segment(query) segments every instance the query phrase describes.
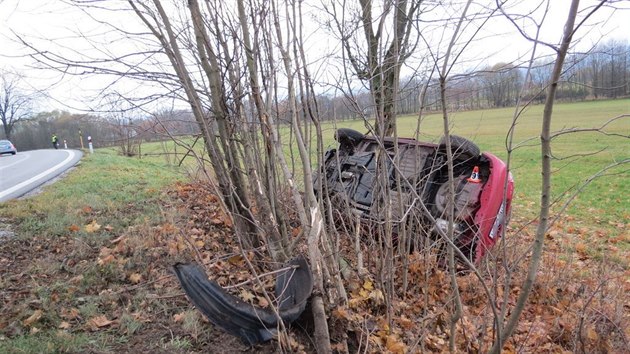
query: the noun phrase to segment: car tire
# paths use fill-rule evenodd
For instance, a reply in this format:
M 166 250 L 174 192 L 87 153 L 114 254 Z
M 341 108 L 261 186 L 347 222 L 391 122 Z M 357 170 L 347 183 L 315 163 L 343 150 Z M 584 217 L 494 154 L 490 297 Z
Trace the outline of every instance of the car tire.
M 454 135 L 450 135 L 451 150 L 453 154 L 453 160 L 467 160 L 471 159 L 476 158 L 480 155 L 480 149 L 476 144 L 469 140 L 460 136 Z M 447 147 L 446 136 L 445 136 L 440 140 L 439 147 L 440 150 L 445 152 Z
M 341 128 L 336 130 L 335 136 L 335 140 L 342 144 L 346 143 L 352 146 L 356 146 L 359 143 L 364 139 L 365 135 L 355 130 L 347 128 Z

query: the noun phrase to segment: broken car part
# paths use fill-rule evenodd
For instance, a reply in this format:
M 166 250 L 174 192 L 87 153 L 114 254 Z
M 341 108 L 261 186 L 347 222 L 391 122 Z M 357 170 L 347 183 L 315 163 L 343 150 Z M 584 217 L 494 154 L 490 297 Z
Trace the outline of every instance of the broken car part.
M 238 337 L 246 344 L 251 346 L 271 339 L 277 331 L 281 319 L 286 325 L 296 320 L 304 310 L 313 288 L 312 274 L 307 261 L 302 255 L 289 261 L 286 265 L 289 269 L 280 273 L 276 279 L 275 293 L 279 316 L 270 308 L 263 308 L 251 305 L 230 294 L 214 281 L 209 280 L 202 267 L 194 263 L 186 264 L 176 264 L 173 269 L 182 287 L 190 300 L 213 324 Z

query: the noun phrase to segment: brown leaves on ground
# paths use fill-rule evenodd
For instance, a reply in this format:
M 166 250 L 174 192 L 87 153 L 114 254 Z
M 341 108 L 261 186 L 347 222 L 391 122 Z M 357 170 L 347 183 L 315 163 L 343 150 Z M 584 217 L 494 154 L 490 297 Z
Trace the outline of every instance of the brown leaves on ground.
M 35 310 L 33 313 L 33 314 L 23 321 L 23 325 L 26 326 L 31 326 L 41 318 L 43 314 L 43 311 L 41 310 Z
M 101 315 L 90 318 L 87 322 L 87 327 L 92 331 L 97 331 L 105 327 L 111 326 L 111 325 L 115 323 L 115 322 L 110 320 L 104 315 Z
M 174 262 L 192 260 L 203 263 L 211 278 L 245 301 L 261 307 L 271 306 L 263 291 L 273 294 L 273 277 L 262 277 L 262 286 L 255 282 L 239 285 L 252 279 L 248 263 L 256 259 L 253 253 L 243 255 L 234 241 L 230 219 L 206 186 L 180 183 L 164 199 L 164 209 L 173 211 L 168 223 L 135 225 L 117 233 L 103 214 L 85 225 L 68 225 L 68 234 L 49 239 L 11 240 L 0 244 L 0 335 L 10 338 L 48 330 L 67 335 L 82 332 L 117 337 L 128 336 L 129 342 L 118 347 L 118 351 L 152 351 L 162 338 L 178 336 L 192 342 L 190 351 L 219 350 L 226 352 L 247 350 L 236 339 L 211 328 L 188 301 L 169 269 Z M 622 222 L 619 234 L 611 234 L 584 226 L 567 217 L 559 220 L 546 236 L 546 252 L 529 304 L 514 335 L 504 347 L 504 352 L 618 352 L 630 337 L 630 274 L 627 263 L 629 236 Z M 348 305 L 332 304 L 329 313 L 333 349 L 375 353 L 444 352 L 449 350 L 452 291 L 448 273 L 436 266 L 435 259 L 415 252 L 409 258 L 407 291 L 402 294 L 402 270 L 397 267 L 394 279 L 395 294 L 387 294 L 374 265 L 366 261 L 366 272 L 345 281 L 348 297 Z M 486 352 L 493 341 L 492 304 L 497 307 L 507 306 L 507 314 L 516 301 L 525 272 L 525 262 L 515 263 L 519 259 L 527 260 L 527 247 L 532 241 L 535 225 L 514 215 L 503 250 L 495 249 L 481 266 L 483 280 L 491 291 L 490 301 L 479 280 L 472 274 L 458 276 L 457 281 L 463 304 L 462 318 L 455 324 L 455 346 L 459 352 Z M 353 241 L 342 242 L 341 251 L 351 268 L 355 267 Z M 309 338 L 295 338 L 296 331 L 288 340 L 288 347 L 309 351 Z M 498 265 L 509 267 L 511 273 L 484 271 Z M 99 236 L 84 240 L 76 238 L 80 230 Z M 625 265 L 598 258 L 597 254 L 626 261 Z M 269 265 L 253 262 L 259 274 L 269 270 Z M 300 237 L 302 230 L 294 226 L 290 230 L 292 237 Z M 95 211 L 83 207 L 80 212 L 95 218 Z M 272 350 L 275 344 L 257 349 Z M 386 312 L 390 302 L 393 311 Z
M 153 352 L 157 349 L 164 351 L 164 338 L 173 338 L 190 343 L 190 351 L 203 351 L 210 347 L 214 350 L 229 352 L 242 352 L 248 349 L 236 339 L 218 330 L 214 330 L 186 298 L 170 268 L 175 262 L 193 260 L 211 265 L 211 272 L 222 285 L 234 285 L 251 279 L 251 273 L 232 236 L 231 220 L 220 207 L 217 197 L 208 192 L 207 186 L 179 184 L 163 198 L 170 221 L 155 225 L 147 222 L 116 232 L 106 214 L 97 212 L 88 207 L 83 208 L 77 213 L 90 217 L 88 224 L 75 223 L 67 226 L 67 234 L 49 238 L 16 239 L 0 241 L 0 338 L 12 338 L 44 331 L 71 336 L 99 332 L 99 338 L 111 337 L 109 343 L 119 343 L 109 350 L 116 352 Z M 251 302 L 257 306 L 268 307 L 269 303 L 258 286 L 250 285 Z M 265 288 L 273 294 L 273 278 L 263 279 Z M 268 352 L 275 346 L 269 343 L 258 348 Z M 95 237 L 86 238 L 77 234 L 82 231 Z M 196 316 L 176 316 L 181 313 L 192 313 Z M 120 342 L 120 336 L 129 336 L 127 341 Z M 238 294 L 242 286 L 231 290 Z M 253 259 L 253 253 L 246 256 Z
M 547 236 L 547 247 L 535 286 L 515 333 L 504 346 L 504 352 L 618 352 L 626 347 L 630 332 L 629 272 L 627 260 L 619 262 L 628 252 L 619 251 L 613 260 L 599 259 L 595 255 L 607 244 L 618 242 L 617 237 L 591 237 L 603 232 L 584 227 L 572 230 L 576 234 L 566 235 L 570 221 L 560 220 Z M 449 274 L 424 254 L 416 253 L 409 257 L 407 293 L 402 294 L 402 271 L 398 268 L 393 276 L 396 293 L 390 298 L 382 291 L 385 302 L 392 301 L 391 322 L 382 320 L 388 316 L 386 307 L 373 296 L 386 287 L 376 280 L 377 271 L 373 265 L 367 277 L 351 280 L 346 284 L 349 299 L 348 306 L 340 306 L 331 311 L 331 323 L 347 330 L 351 351 L 394 352 L 398 347 L 392 343 L 403 343 L 407 352 L 448 352 L 452 334 L 450 328 L 454 306 Z M 488 298 L 480 280 L 473 274 L 458 275 L 457 282 L 463 305 L 462 317 L 455 325 L 455 349 L 461 352 L 487 352 L 492 345 L 494 338 L 491 303 L 500 311 L 505 307 L 508 316 L 521 291 L 521 285 L 526 273 L 528 247 L 532 242 L 536 225 L 515 216 L 510 230 L 520 230 L 518 235 L 509 234 L 504 245 L 493 250 L 479 268 L 490 293 Z M 352 252 L 347 252 L 347 259 L 352 264 Z M 366 246 L 365 254 L 375 255 Z M 352 249 L 353 245 L 348 244 L 341 249 Z M 503 265 L 511 270 L 507 274 Z M 499 264 L 498 272 L 493 270 Z

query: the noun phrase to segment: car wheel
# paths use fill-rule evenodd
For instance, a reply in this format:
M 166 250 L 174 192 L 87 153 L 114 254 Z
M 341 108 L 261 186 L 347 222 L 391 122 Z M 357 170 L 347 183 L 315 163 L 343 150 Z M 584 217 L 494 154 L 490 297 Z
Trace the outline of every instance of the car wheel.
M 343 155 L 353 155 L 356 147 L 360 142 L 364 140 L 365 135 L 355 130 L 347 128 L 339 128 L 335 133 L 335 140 L 339 142 L 339 152 Z
M 364 139 L 365 135 L 355 130 L 347 128 L 341 128 L 336 131 L 335 135 L 335 139 L 341 144 L 346 143 L 351 144 L 349 145 L 355 146 Z
M 456 160 L 461 159 L 466 160 L 476 158 L 480 155 L 480 149 L 476 144 L 469 140 L 460 136 L 454 135 L 450 135 L 451 150 L 453 154 L 453 159 Z M 446 137 L 442 137 L 440 141 L 439 146 L 440 150 L 445 151 L 447 146 Z

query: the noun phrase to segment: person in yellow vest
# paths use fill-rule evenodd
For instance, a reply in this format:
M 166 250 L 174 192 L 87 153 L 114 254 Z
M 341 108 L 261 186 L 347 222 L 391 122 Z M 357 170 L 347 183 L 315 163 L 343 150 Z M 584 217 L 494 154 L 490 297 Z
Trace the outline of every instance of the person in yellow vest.
M 52 143 L 54 148 L 57 149 L 58 149 L 58 138 L 55 133 L 54 135 L 53 133 L 52 138 Z

